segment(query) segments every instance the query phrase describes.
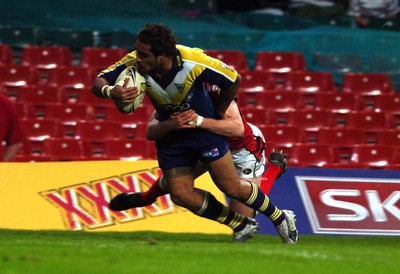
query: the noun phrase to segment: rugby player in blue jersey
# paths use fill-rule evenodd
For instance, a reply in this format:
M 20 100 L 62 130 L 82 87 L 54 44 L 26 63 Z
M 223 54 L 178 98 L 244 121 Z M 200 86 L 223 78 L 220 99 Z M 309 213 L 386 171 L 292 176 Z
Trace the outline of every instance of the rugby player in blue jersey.
M 223 116 L 236 95 L 240 84 L 240 77 L 237 72 L 217 59 L 205 55 L 202 50 L 178 45 L 172 31 L 162 24 L 148 24 L 137 35 L 135 50 L 100 73 L 93 83 L 92 92 L 99 97 L 107 98 L 126 103 L 132 102 L 138 95 L 139 91 L 137 87 L 127 88 L 115 84 L 116 79 L 126 67 L 135 66 L 146 79 L 146 92 L 155 108 L 157 119 L 161 122 L 168 120 L 174 113 L 192 110 L 201 117 L 219 119 Z M 196 215 L 219 222 L 233 228 L 235 241 L 245 241 L 253 236 L 260 228 L 255 220 L 232 211 L 217 200 L 211 193 L 194 187 L 195 174 L 194 169 L 199 161 L 205 164 L 216 186 L 228 196 L 267 216 L 282 231 L 281 236 L 284 242 L 297 243 L 298 235 L 294 225 L 294 217 L 276 208 L 255 183 L 239 181 L 232 159 L 227 140 L 220 135 L 200 128 L 201 121 L 197 119 L 194 127 L 171 131 L 162 138 L 156 141 L 158 163 L 163 173 L 165 182 L 173 202 L 192 211 Z M 213 101 L 204 86 L 214 85 L 219 87 L 219 96 Z

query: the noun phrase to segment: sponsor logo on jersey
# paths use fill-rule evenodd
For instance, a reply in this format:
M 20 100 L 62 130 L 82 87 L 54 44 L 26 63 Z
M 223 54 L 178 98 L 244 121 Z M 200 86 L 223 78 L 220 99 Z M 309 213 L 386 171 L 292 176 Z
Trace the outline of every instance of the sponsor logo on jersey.
M 214 158 L 219 156 L 220 154 L 218 148 L 214 148 L 214 149 L 207 151 L 202 152 L 202 156 L 205 158 Z

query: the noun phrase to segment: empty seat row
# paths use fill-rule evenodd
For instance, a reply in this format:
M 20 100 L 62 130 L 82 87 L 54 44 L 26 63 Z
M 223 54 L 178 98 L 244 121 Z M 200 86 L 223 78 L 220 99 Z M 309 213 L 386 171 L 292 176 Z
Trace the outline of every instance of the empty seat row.
M 306 109 L 325 110 L 329 110 L 339 112 L 360 111 L 391 112 L 400 112 L 400 93 L 383 94 L 375 95 L 337 92 L 315 93 L 289 92 L 278 91 L 271 91 L 267 92 L 238 92 L 238 102 L 241 107 L 248 108 L 275 109 L 274 110 L 282 111 Z
M 343 150 L 339 147 L 335 145 L 315 144 L 296 144 L 290 147 L 286 147 L 282 148 L 278 145 L 271 144 L 271 147 L 277 149 L 282 149 L 289 166 L 314 167 L 346 168 L 369 169 L 400 169 L 400 151 L 398 146 L 390 145 L 372 145 L 364 144 L 347 147 L 347 150 Z
M 58 161 L 119 160 L 156 159 L 156 152 L 154 143 L 144 139 L 127 140 L 125 139 L 110 139 L 95 141 L 89 140 L 54 138 L 51 138 L 40 141 L 27 140 L 23 150 L 16 158 L 17 161 Z M 358 168 L 400 169 L 400 151 L 399 146 L 391 145 L 378 145 L 360 144 L 347 147 L 347 150 L 343 150 L 339 147 L 335 145 L 317 144 L 295 144 L 291 146 L 282 147 L 273 143 L 269 143 L 268 152 L 274 149 L 282 149 L 282 150 L 290 166 L 315 167 Z
M 332 75 L 326 72 L 291 72 L 286 74 L 281 83 L 270 72 L 262 71 L 241 71 L 242 80 L 239 91 L 239 95 L 248 96 L 258 96 L 271 91 L 298 92 L 310 94 L 336 92 L 372 95 L 387 94 L 394 94 L 395 90 L 389 77 L 383 74 L 361 74 L 347 73 L 343 75 L 343 81 L 342 85 L 335 85 Z M 90 88 L 99 71 L 96 67 L 88 67 L 60 66 L 47 70 L 46 76 L 41 75 L 39 71 L 33 67 L 29 66 L 10 64 L 12 65 L 0 65 L 0 86 L 9 89 L 15 89 L 20 87 L 35 86 L 49 86 L 69 89 Z
M 103 98 L 99 98 L 92 94 L 90 88 L 74 88 L 50 86 L 38 86 L 34 85 L 32 86 L 13 88 L 0 88 L 0 92 L 7 96 L 18 105 L 25 104 L 28 109 L 32 105 L 51 105 L 59 103 L 62 104 L 77 104 L 91 106 L 113 106 L 115 101 Z M 145 96 L 142 105 L 152 109 L 152 106 L 149 98 Z
M 27 140 L 24 145 L 22 151 L 16 156 L 16 161 L 26 162 L 27 161 L 76 161 L 99 160 L 121 160 L 156 159 L 155 144 L 145 139 L 137 139 L 133 140 L 121 139 L 106 139 L 97 141 L 76 139 L 56 138 L 48 138 L 44 140 Z
M 39 46 L 27 45 L 22 48 L 21 64 L 25 64 L 45 69 L 62 65 L 67 66 L 73 64 L 73 57 L 71 53 L 71 49 L 67 46 Z M 303 54 L 299 52 L 258 52 L 256 56 L 256 61 L 255 70 L 267 70 L 280 75 L 287 72 L 299 70 L 306 70 L 306 64 Z M 109 48 L 83 47 L 80 56 L 79 65 L 85 67 L 97 67 L 104 68 L 118 60 L 123 56 L 129 52 L 124 48 Z M 204 50 L 209 55 L 219 59 L 238 70 L 249 70 L 246 54 L 240 50 Z M 0 64 L 5 63 L 11 64 L 15 62 L 11 46 L 3 44 L 0 47 L 0 51 L 4 57 L 0 59 Z
M 38 69 L 44 73 L 50 69 L 60 66 L 74 66 L 74 58 L 69 47 L 63 46 L 33 46 L 27 45 L 22 50 L 21 61 L 17 64 L 30 66 Z M 90 67 L 99 70 L 103 69 L 116 62 L 128 53 L 128 50 L 123 48 L 105 48 L 85 47 L 82 48 L 78 65 L 86 68 Z M 0 64 L 16 64 L 10 46 L 4 45 L 0 45 L 0 51 L 3 55 L 0 59 Z
M 56 120 L 61 123 L 66 122 L 76 122 L 90 120 L 98 120 L 117 121 L 127 123 L 147 123 L 151 113 L 152 109 L 145 106 L 138 107 L 133 114 L 125 114 L 121 113 L 112 105 L 98 105 L 76 104 L 63 104 L 59 103 L 51 104 L 31 104 L 21 103 L 15 105 L 21 119 L 35 119 L 39 120 L 44 119 L 49 119 Z
M 372 131 L 367 129 L 357 128 L 341 128 L 323 127 L 311 132 L 299 125 L 266 125 L 264 126 L 260 126 L 261 131 L 262 131 L 267 142 L 284 147 L 289 147 L 295 144 L 310 143 L 333 145 L 341 147 L 346 147 L 358 144 L 396 145 L 400 147 L 400 129 L 377 129 Z
M 62 121 L 54 119 L 22 119 L 21 122 L 25 137 L 30 140 L 43 140 L 51 138 L 57 138 L 76 139 L 97 141 L 109 139 L 142 139 L 146 137 L 146 123 L 141 122 L 137 123 L 134 123 L 126 121 L 117 121 L 113 120 L 109 121 L 101 120 L 99 121 L 93 120 Z
M 272 124 L 302 126 L 304 129 L 315 130 L 322 127 L 347 128 L 361 128 L 371 130 L 390 128 L 398 128 L 400 125 L 400 113 L 388 112 L 352 111 L 344 113 L 320 110 L 294 110 L 281 112 L 273 110 L 269 111 L 262 109 L 252 109 L 243 109 L 242 111 L 247 121 L 256 125 L 261 126 Z

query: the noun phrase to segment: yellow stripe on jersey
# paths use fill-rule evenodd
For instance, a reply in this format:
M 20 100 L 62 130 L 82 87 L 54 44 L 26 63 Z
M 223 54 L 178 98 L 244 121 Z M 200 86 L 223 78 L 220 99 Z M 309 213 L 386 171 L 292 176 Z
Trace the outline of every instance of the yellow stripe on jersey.
M 177 92 L 172 100 L 172 104 L 180 104 L 184 99 L 187 95 L 190 90 L 196 79 L 205 69 L 205 67 L 197 65 L 195 65 L 190 71 L 187 75 L 183 82 L 184 88 L 182 92 Z
M 231 68 L 221 61 L 215 58 L 209 56 L 204 53 L 202 49 L 196 48 L 191 48 L 177 44 L 176 48 L 180 51 L 182 58 L 184 62 L 191 62 L 199 64 L 207 68 L 222 74 L 233 82 L 236 80 L 238 74 L 235 70 Z

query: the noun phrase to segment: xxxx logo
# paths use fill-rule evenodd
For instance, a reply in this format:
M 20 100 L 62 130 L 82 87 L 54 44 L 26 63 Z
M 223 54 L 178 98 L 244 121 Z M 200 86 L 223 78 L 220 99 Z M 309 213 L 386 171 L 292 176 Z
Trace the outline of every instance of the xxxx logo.
M 143 170 L 102 179 L 95 180 L 91 182 L 78 184 L 64 187 L 59 189 L 48 190 L 38 193 L 53 205 L 59 209 L 66 228 L 70 230 L 90 230 L 112 225 L 140 220 L 149 217 L 157 217 L 177 211 L 170 199 L 169 195 L 160 196 L 156 203 L 142 208 L 136 208 L 119 212 L 115 212 L 108 209 L 108 204 L 111 198 L 119 193 L 126 192 L 139 192 L 146 191 L 157 179 L 162 174 L 158 168 L 153 170 Z

